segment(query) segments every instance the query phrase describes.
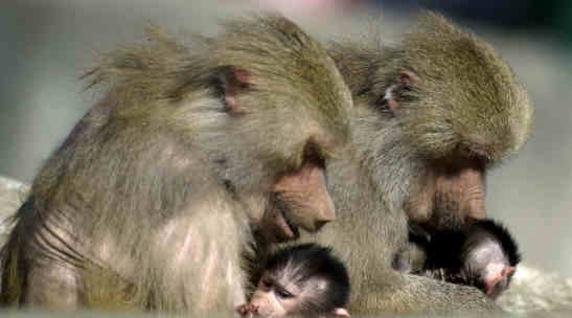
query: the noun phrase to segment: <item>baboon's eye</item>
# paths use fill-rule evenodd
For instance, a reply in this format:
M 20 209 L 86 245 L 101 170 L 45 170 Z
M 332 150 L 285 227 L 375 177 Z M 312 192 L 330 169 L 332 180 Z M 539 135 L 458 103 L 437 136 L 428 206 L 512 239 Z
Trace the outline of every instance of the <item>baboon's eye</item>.
M 303 163 L 310 163 L 317 166 L 321 168 L 325 168 L 326 164 L 326 160 L 327 154 L 324 149 L 315 143 L 310 141 L 306 145 L 304 151 Z
M 288 291 L 284 289 L 278 289 L 277 291 L 276 289 L 276 294 L 277 294 L 279 298 L 286 299 L 293 298 L 294 296 L 293 294 Z

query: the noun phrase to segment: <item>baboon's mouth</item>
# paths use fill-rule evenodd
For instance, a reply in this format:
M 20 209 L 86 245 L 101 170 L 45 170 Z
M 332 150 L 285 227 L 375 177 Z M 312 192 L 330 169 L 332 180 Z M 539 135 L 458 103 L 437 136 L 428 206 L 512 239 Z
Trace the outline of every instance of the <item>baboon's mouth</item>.
M 280 241 L 293 240 L 299 238 L 299 229 L 289 220 L 284 212 L 280 210 L 277 214 L 276 219 L 276 224 L 281 233 L 277 233 L 277 236 Z

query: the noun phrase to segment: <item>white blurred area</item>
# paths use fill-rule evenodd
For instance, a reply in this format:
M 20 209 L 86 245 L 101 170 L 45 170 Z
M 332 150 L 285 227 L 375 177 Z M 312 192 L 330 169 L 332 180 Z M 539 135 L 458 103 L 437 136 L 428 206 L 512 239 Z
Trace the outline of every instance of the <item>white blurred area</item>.
M 312 0 L 305 1 L 287 0 L 196 0 L 2 0 L 0 4 L 0 136 L 0 174 L 30 182 L 41 164 L 66 135 L 74 124 L 94 101 L 93 93 L 83 92 L 84 84 L 77 79 L 93 62 L 97 52 L 104 52 L 122 43 L 143 39 L 143 27 L 151 21 L 177 34 L 192 31 L 210 34 L 216 32 L 216 24 L 226 17 L 254 11 L 272 9 L 279 10 L 321 39 L 366 38 L 373 30 L 391 42 L 412 23 L 412 12 L 405 14 L 367 6 L 358 1 Z M 556 271 L 565 276 L 572 276 L 572 80 L 572 59 L 570 53 L 542 33 L 523 30 L 496 29 L 486 25 L 476 25 L 457 20 L 461 24 L 470 27 L 493 44 L 510 63 L 527 87 L 536 106 L 536 125 L 533 137 L 522 153 L 491 173 L 488 179 L 488 208 L 491 216 L 504 221 L 513 232 L 521 246 L 526 263 L 550 272 Z

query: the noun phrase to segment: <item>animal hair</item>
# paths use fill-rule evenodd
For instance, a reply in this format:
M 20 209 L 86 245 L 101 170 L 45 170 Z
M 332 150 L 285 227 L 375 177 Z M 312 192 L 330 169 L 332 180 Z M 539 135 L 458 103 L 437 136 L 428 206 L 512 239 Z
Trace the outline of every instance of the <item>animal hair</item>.
M 477 246 L 478 246 L 483 235 L 487 235 L 493 239 L 495 243 L 499 244 L 504 255 L 505 253 L 510 266 L 515 266 L 521 262 L 521 255 L 519 251 L 518 245 L 513 237 L 504 225 L 492 219 L 476 220 L 470 227 L 468 233 L 465 234 L 466 239 L 462 248 L 464 253 L 468 253 Z
M 404 313 L 424 312 L 445 313 L 456 311 L 486 311 L 496 306 L 476 289 L 397 272 L 391 267 L 395 255 L 407 245 L 407 220 L 411 207 L 426 212 L 429 219 L 435 211 L 441 210 L 445 213 L 457 213 L 456 206 L 468 202 L 467 214 L 482 212 L 485 216 L 482 178 L 488 169 L 521 149 L 532 128 L 533 109 L 525 90 L 508 65 L 485 41 L 455 25 L 438 14 L 424 13 L 412 31 L 405 33 L 402 41 L 392 45 L 373 43 L 338 42 L 330 45 L 330 52 L 352 92 L 355 106 L 352 112 L 353 142 L 354 152 L 346 157 L 328 162 L 328 181 L 338 213 L 337 220 L 309 239 L 334 248 L 348 267 L 353 289 L 349 310 L 355 314 L 376 314 L 389 311 Z M 396 100 L 397 108 L 387 104 L 388 97 Z M 459 183 L 438 183 L 439 180 L 460 180 Z M 408 81 L 400 81 L 404 75 L 411 74 Z M 474 183 L 466 187 L 461 181 Z M 463 214 L 454 219 L 466 219 Z
M 67 138 L 45 164 L 34 181 L 30 195 L 14 218 L 15 226 L 2 252 L 2 302 L 19 305 L 26 302 L 25 293 L 30 291 L 42 294 L 38 299 L 47 306 L 48 300 L 70 300 L 65 305 L 82 303 L 78 295 L 88 293 L 84 300 L 96 294 L 123 294 L 118 289 L 131 291 L 126 302 L 140 309 L 204 312 L 225 311 L 244 298 L 241 254 L 252 240 L 250 221 L 259 219 L 267 205 L 273 185 L 281 175 L 298 170 L 305 159 L 304 149 L 310 141 L 324 158 L 349 139 L 348 113 L 351 105 L 351 96 L 333 62 L 322 47 L 292 22 L 280 16 L 261 16 L 229 21 L 218 36 L 198 38 L 189 46 L 157 30 L 151 30 L 145 43 L 126 46 L 104 55 L 99 63 L 86 76 L 90 87 L 102 87 L 104 95 L 77 124 Z M 63 286 L 69 294 L 48 298 L 54 286 Z M 107 277 L 121 277 L 125 282 L 114 284 L 112 279 L 98 280 L 102 271 L 111 272 Z M 30 283 L 30 270 L 49 272 Z M 327 142 L 329 150 L 321 148 Z

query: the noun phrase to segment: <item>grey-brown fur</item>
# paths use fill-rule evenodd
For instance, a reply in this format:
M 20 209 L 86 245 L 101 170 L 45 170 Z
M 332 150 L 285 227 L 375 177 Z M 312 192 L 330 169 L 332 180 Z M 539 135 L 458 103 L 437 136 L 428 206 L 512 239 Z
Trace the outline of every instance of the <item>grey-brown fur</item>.
M 289 198 L 272 198 L 274 184 L 286 174 L 296 173 L 306 162 L 308 142 L 322 161 L 349 139 L 348 115 L 352 99 L 333 62 L 321 47 L 290 21 L 280 17 L 270 16 L 229 22 L 220 36 L 195 41 L 188 47 L 158 31 L 151 32 L 149 42 L 120 49 L 108 55 L 88 76 L 92 85 L 105 86 L 107 90 L 103 98 L 87 113 L 46 163 L 35 179 L 29 196 L 14 218 L 15 226 L 2 253 L 2 290 L 0 299 L 4 305 L 27 305 L 70 310 L 81 306 L 179 311 L 190 313 L 232 312 L 235 306 L 244 302 L 244 276 L 240 257 L 252 240 L 250 223 L 256 224 L 276 200 L 283 200 L 293 224 L 311 229 L 317 216 L 304 214 L 305 196 L 289 203 Z
M 407 245 L 407 218 L 414 216 L 427 220 L 440 211 L 445 214 L 466 213 L 468 217 L 484 214 L 484 188 L 481 183 L 486 168 L 515 152 L 523 145 L 530 131 L 532 112 L 526 93 L 507 65 L 488 44 L 435 14 L 424 14 L 414 30 L 406 34 L 401 44 L 392 47 L 354 43 L 334 44 L 330 51 L 353 93 L 355 106 L 352 118 L 354 155 L 330 162 L 328 168 L 330 189 L 338 212 L 338 220 L 326 227 L 315 237 L 320 244 L 333 246 L 349 269 L 353 293 L 349 308 L 353 315 L 387 312 L 411 313 L 415 312 L 438 313 L 493 310 L 498 308 L 477 289 L 395 272 L 391 265 L 394 256 Z M 408 84 L 396 88 L 397 108 L 387 107 L 384 97 L 392 85 L 397 85 L 403 72 L 413 73 Z M 456 193 L 463 182 L 471 183 L 469 189 Z M 462 177 L 455 179 L 462 172 L 468 172 Z

